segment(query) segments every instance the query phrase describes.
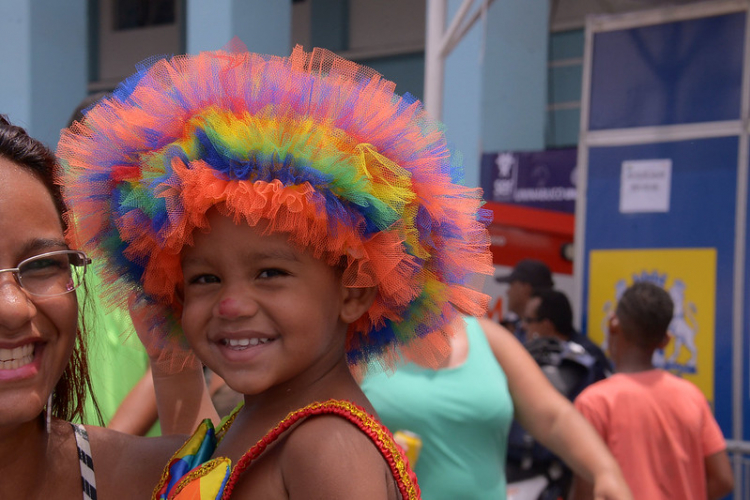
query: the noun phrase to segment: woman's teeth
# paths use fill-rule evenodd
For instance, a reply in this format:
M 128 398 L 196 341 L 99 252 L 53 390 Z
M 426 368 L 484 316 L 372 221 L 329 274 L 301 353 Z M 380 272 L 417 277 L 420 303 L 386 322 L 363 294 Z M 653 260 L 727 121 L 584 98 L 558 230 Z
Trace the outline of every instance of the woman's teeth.
M 0 349 L 0 370 L 10 370 L 19 368 L 32 362 L 34 355 L 34 344 L 25 344 L 25 345 L 11 349 Z

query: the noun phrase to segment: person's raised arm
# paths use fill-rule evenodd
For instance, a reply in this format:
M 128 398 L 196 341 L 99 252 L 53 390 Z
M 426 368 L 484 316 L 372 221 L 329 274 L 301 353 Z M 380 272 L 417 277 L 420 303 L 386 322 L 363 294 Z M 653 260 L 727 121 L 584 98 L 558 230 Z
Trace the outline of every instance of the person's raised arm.
M 144 436 L 151 428 L 158 419 L 156 398 L 153 379 L 150 366 L 139 381 L 134 385 L 118 407 L 115 413 L 107 425 L 108 428 L 130 434 Z
M 143 313 L 136 312 L 133 300 L 129 304 L 132 320 L 139 337 L 143 343 L 149 356 L 160 425 L 162 435 L 179 434 L 192 434 L 200 422 L 208 417 L 217 425 L 219 418 L 210 396 L 200 361 L 188 352 L 171 352 L 171 362 L 164 362 L 164 351 L 153 347 Z M 177 350 L 176 345 L 171 345 L 170 349 Z
M 181 370 L 176 372 L 161 370 L 153 368 L 153 376 L 160 426 L 163 435 L 176 434 L 192 434 L 203 419 L 210 418 L 216 426 L 220 420 L 209 394 L 201 364 L 196 360 L 192 363 L 186 363 Z
M 479 319 L 495 356 L 507 376 L 509 389 L 515 408 L 515 415 L 520 424 L 537 440 L 556 454 L 579 475 L 593 483 L 594 500 L 633 500 L 630 491 L 614 458 L 596 432 L 565 397 L 552 386 L 534 360 L 512 334 L 498 324 L 486 319 Z
M 733 473 L 729 458 L 726 450 L 724 450 L 705 457 L 706 482 L 707 486 L 707 498 L 710 500 L 717 500 L 724 497 L 732 492 L 734 484 Z

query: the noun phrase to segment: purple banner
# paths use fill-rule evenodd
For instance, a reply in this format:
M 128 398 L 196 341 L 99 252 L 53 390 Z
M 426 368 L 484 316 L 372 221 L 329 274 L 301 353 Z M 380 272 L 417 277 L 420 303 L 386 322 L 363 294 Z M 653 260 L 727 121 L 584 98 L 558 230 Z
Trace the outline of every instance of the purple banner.
M 531 152 L 518 152 L 508 151 L 497 153 L 486 153 L 482 154 L 481 175 L 481 186 L 484 191 L 485 200 L 490 201 L 515 204 L 535 208 L 564 212 L 573 214 L 575 210 L 577 148 L 568 148 Z

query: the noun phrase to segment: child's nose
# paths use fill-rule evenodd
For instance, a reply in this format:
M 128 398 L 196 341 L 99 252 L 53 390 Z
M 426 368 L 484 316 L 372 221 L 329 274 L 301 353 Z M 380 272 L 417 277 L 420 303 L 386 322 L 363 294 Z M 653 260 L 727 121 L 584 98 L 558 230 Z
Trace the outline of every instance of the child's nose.
M 245 298 L 241 300 L 234 297 L 225 297 L 218 302 L 217 309 L 218 316 L 223 319 L 235 319 L 244 316 L 253 316 L 257 310 L 257 304 L 253 299 Z

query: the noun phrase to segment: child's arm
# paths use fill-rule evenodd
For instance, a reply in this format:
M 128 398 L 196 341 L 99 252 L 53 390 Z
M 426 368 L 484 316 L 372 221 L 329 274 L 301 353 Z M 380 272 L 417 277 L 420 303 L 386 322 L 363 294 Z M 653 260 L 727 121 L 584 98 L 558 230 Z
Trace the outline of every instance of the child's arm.
M 706 481 L 707 487 L 707 498 L 710 500 L 717 500 L 727 495 L 732 492 L 734 484 L 733 474 L 727 451 L 725 450 L 710 455 L 705 458 Z
M 281 472 L 290 500 L 330 500 L 343 499 L 381 500 L 398 498 L 397 486 L 385 461 L 375 446 L 363 432 L 349 422 L 334 416 L 319 416 L 307 420 L 290 434 L 284 445 L 280 461 Z
M 593 483 L 594 498 L 598 500 L 633 499 L 630 491 L 614 458 L 598 434 L 565 397 L 551 385 L 534 360 L 512 334 L 492 321 L 480 319 L 483 328 L 494 354 L 507 376 L 509 389 L 515 406 L 516 419 L 538 441 L 563 459 L 575 472 Z

